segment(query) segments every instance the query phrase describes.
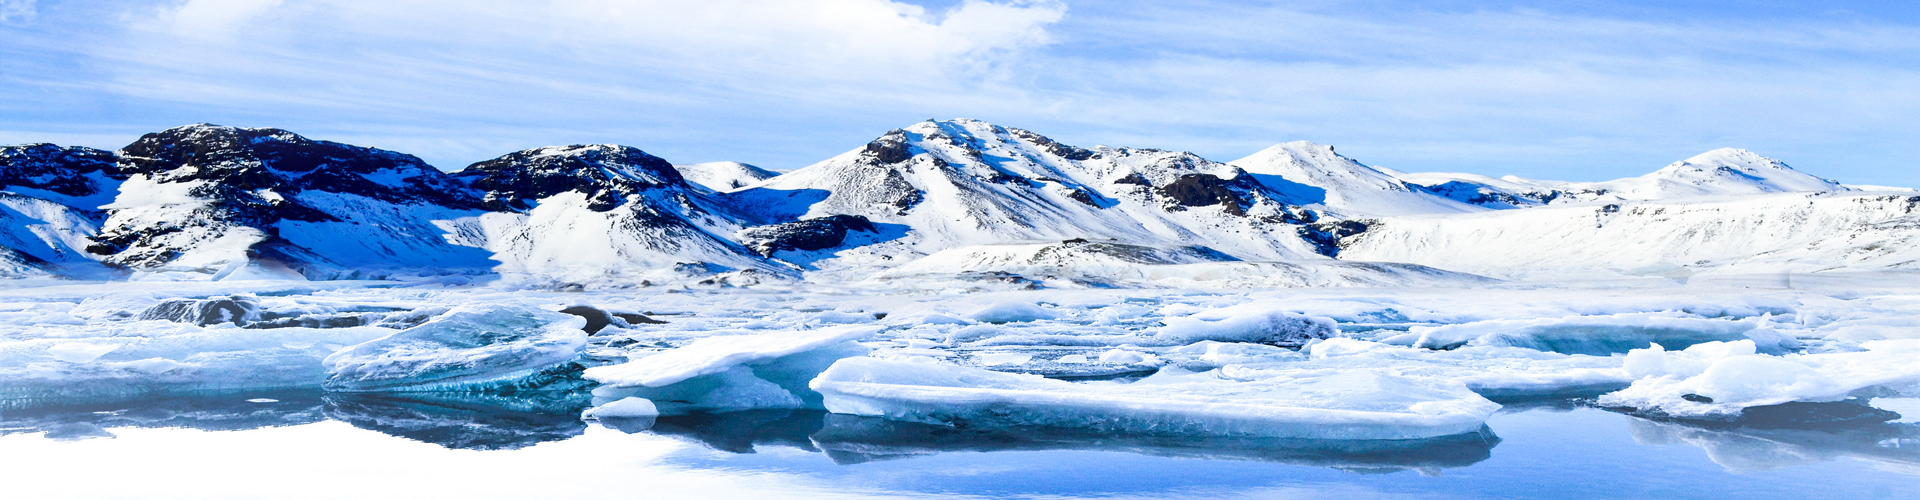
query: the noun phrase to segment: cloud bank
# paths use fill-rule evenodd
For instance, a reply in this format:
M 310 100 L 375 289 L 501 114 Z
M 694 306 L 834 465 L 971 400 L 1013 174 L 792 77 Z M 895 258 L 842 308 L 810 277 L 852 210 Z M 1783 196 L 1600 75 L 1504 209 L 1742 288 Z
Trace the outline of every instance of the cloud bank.
M 64 2 L 42 3 L 32 29 L 0 30 L 0 41 L 14 45 L 0 89 L 39 92 L 37 99 L 0 104 L 14 119 L 0 118 L 0 139 L 82 133 L 89 125 L 151 128 L 200 121 L 290 128 L 313 135 L 413 152 L 449 169 L 519 148 L 565 142 L 615 142 L 635 145 L 677 161 L 738 160 L 791 169 L 856 146 L 885 130 L 929 117 L 972 117 L 1041 131 L 1067 142 L 1186 149 L 1225 161 L 1286 139 L 1328 142 L 1364 161 L 1407 170 L 1449 170 L 1588 180 L 1634 175 L 1717 146 L 1745 147 L 1846 182 L 1920 185 L 1919 156 L 1903 147 L 1920 139 L 1920 29 L 1899 17 L 1800 12 L 1673 11 L 1656 2 L 1608 13 L 1488 3 L 1452 9 L 1395 0 L 1252 3 L 1198 0 L 1166 2 L 959 1 L 932 6 L 889 0 L 685 1 L 641 0 L 231 0 Z

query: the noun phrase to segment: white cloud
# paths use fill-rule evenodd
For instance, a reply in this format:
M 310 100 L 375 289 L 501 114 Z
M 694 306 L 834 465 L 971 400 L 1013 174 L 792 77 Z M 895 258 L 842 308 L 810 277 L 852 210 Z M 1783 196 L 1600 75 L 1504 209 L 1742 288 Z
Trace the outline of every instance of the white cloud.
M 225 39 L 234 37 L 259 17 L 280 6 L 283 0 L 189 0 L 183 4 L 163 10 L 158 19 L 175 34 L 183 37 Z
M 36 0 L 0 0 L 0 23 L 23 23 L 32 21 L 36 16 L 37 12 L 36 5 Z

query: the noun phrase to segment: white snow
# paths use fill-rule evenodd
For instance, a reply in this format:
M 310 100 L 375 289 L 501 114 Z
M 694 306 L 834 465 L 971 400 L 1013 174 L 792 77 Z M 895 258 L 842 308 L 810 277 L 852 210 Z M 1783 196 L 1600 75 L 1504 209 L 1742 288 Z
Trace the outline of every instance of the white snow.
M 723 161 L 692 164 L 679 164 L 673 165 L 686 180 L 717 192 L 726 192 L 734 190 L 780 175 L 775 172 L 744 163 Z
M 1305 141 L 1295 141 L 1276 145 L 1229 163 L 1244 170 L 1269 187 L 1288 195 L 1287 202 L 1326 210 L 1342 217 L 1360 217 L 1478 212 L 1486 209 L 1429 193 L 1391 175 L 1335 153 L 1333 147 Z

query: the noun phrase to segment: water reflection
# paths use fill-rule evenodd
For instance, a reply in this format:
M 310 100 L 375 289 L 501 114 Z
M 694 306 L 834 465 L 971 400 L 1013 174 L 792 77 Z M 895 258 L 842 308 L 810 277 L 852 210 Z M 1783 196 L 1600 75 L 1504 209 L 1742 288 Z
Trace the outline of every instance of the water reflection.
M 290 390 L 252 393 L 238 395 L 157 397 L 134 402 L 60 404 L 0 410 L 0 434 L 31 432 L 46 432 L 50 438 L 66 438 L 113 437 L 107 428 L 188 428 L 215 431 L 236 431 L 313 423 L 326 420 L 325 403 L 321 391 Z M 89 427 L 96 428 L 101 432 L 81 432 Z
M 1053 451 L 1117 452 L 1143 456 L 1298 465 L 1365 473 L 1415 470 L 1424 473 L 1474 466 L 1488 460 L 1502 440 L 1492 429 L 1431 440 L 1355 441 L 1206 436 L 1117 435 L 1062 428 L 956 428 L 802 410 L 764 410 L 600 421 L 598 425 L 623 432 L 674 437 L 727 453 L 750 454 L 770 446 L 816 453 L 834 464 L 853 465 L 962 452 L 982 453 Z M 335 420 L 388 435 L 460 450 L 513 450 L 582 436 L 590 425 L 577 417 L 588 402 L 584 395 L 557 393 L 502 395 L 422 393 L 406 394 L 348 394 L 295 390 L 157 398 L 137 402 L 73 404 L 10 409 L 0 412 L 0 434 L 40 433 L 53 440 L 83 440 L 113 437 L 115 428 L 183 428 L 213 431 L 243 431 Z M 1624 416 L 1633 443 L 1640 446 L 1687 445 L 1702 448 L 1712 462 L 1732 472 L 1768 471 L 1848 458 L 1867 460 L 1901 471 L 1920 471 L 1920 423 L 1871 423 L 1789 427 L 1657 421 Z M 1510 404 L 1508 412 L 1551 413 L 1590 411 L 1566 400 Z
M 577 417 L 587 405 L 587 398 L 565 394 L 518 396 L 454 393 L 345 394 L 335 393 L 326 396 L 328 416 L 356 427 L 394 436 L 435 444 L 449 449 L 508 450 L 523 448 L 544 442 L 565 440 L 584 433 L 587 425 Z
M 1801 466 L 1848 457 L 1895 465 L 1889 470 L 1920 470 L 1920 425 L 1882 423 L 1867 425 L 1848 425 L 1813 428 L 1706 427 L 1633 418 L 1629 421 L 1630 431 L 1636 443 L 1644 445 L 1688 445 L 1702 448 L 1713 462 L 1732 472 L 1754 472 Z

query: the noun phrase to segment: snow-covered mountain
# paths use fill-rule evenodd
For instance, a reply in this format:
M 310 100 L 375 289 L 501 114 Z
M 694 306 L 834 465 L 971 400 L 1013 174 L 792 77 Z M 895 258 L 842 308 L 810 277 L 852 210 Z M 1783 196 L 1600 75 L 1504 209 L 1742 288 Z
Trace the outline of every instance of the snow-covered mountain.
M 718 192 L 732 191 L 778 175 L 779 173 L 751 165 L 737 162 L 709 162 L 705 163 L 673 165 L 687 181 Z
M 449 242 L 486 249 L 500 264 L 496 271 L 512 276 L 567 283 L 615 280 L 639 281 L 674 271 L 676 267 L 716 265 L 733 270 L 751 268 L 778 269 L 745 247 L 726 238 L 753 220 L 733 213 L 687 182 L 671 163 L 635 148 L 615 145 L 578 145 L 529 149 L 471 165 L 453 176 L 481 193 L 481 204 L 494 212 L 440 222 L 451 234 Z
M 38 144 L 0 148 L 0 277 L 102 277 L 128 270 L 138 279 L 321 279 L 456 274 L 504 276 L 539 286 L 635 285 L 656 282 L 751 283 L 778 280 L 897 283 L 926 278 L 1101 286 L 1362 286 L 1475 282 L 1453 270 L 1514 278 L 1570 271 L 1676 275 L 1715 271 L 1875 269 L 1920 267 L 1909 250 L 1920 234 L 1910 193 L 1868 192 L 1793 170 L 1781 162 L 1741 150 L 1714 150 L 1637 178 L 1580 183 L 1439 173 L 1408 173 L 1368 166 L 1312 142 L 1284 142 L 1228 164 L 1168 150 L 1066 145 L 1029 131 L 959 118 L 913 124 L 827 160 L 782 175 L 732 162 L 677 165 L 626 145 L 579 145 L 530 148 L 446 174 L 409 155 L 306 138 L 283 130 L 191 125 L 148 135 L 116 152 Z
M 112 202 L 102 207 L 109 213 L 89 250 L 107 263 L 149 273 L 229 274 L 248 269 L 298 273 L 309 278 L 379 276 L 397 272 L 481 272 L 492 266 L 485 251 L 450 244 L 432 221 L 476 214 L 482 207 L 464 185 L 411 155 L 310 139 L 279 129 L 225 127 L 201 124 L 175 128 L 144 136 L 118 152 L 120 173 L 127 176 Z
M 1333 147 L 1305 141 L 1296 141 L 1277 145 L 1229 163 L 1250 173 L 1263 184 L 1285 195 L 1287 202 L 1327 211 L 1331 215 L 1349 218 L 1354 217 L 1477 212 L 1485 208 L 1435 194 L 1394 176 L 1336 153 Z
M 1492 208 L 1512 208 L 1560 203 L 1671 200 L 1720 196 L 1732 196 L 1795 192 L 1843 192 L 1857 190 L 1840 183 L 1794 170 L 1783 162 L 1740 149 L 1724 148 L 1707 152 L 1672 164 L 1644 176 L 1599 182 L 1540 181 L 1510 176 L 1497 179 L 1471 174 L 1418 173 L 1396 175 L 1402 180 L 1425 187 L 1427 191 L 1460 201 Z
M 1839 194 L 1815 192 L 1770 194 L 1685 201 L 1644 201 L 1591 205 L 1551 206 L 1450 216 L 1411 216 L 1370 221 L 1368 230 L 1343 240 L 1342 258 L 1412 263 L 1503 278 L 1593 273 L 1682 277 L 1705 271 L 1740 273 L 1812 272 L 1845 269 L 1920 269 L 1920 197 L 1907 194 Z
M 1259 182 L 1239 168 L 1186 153 L 1146 149 L 1068 146 L 1034 133 L 973 120 L 930 121 L 891 131 L 865 146 L 731 193 L 736 205 L 769 218 L 809 218 L 840 214 L 861 216 L 876 223 L 903 226 L 910 230 L 902 240 L 882 244 L 906 254 L 929 254 L 950 248 L 1023 240 L 1112 239 L 1140 244 L 1177 244 L 1205 246 L 1242 259 L 1288 259 L 1317 257 L 1314 246 L 1301 234 L 1317 214 L 1283 201 L 1284 195 Z
M 104 217 L 99 207 L 111 201 L 126 177 L 120 170 L 111 152 L 81 147 L 62 148 L 48 143 L 0 147 L 0 276 L 9 278 L 58 276 L 103 277 L 108 271 L 95 256 L 85 252 Z

